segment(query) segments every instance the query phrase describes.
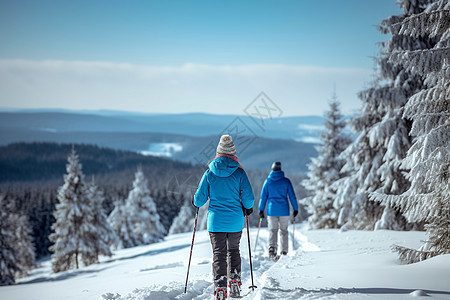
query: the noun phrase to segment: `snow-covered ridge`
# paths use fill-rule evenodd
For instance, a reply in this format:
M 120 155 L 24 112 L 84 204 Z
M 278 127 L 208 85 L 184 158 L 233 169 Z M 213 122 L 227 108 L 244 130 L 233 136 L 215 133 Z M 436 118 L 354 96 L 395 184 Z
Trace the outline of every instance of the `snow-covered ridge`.
M 180 144 L 176 143 L 151 143 L 148 149 L 149 150 L 146 150 L 140 151 L 141 154 L 146 155 L 159 156 L 168 157 L 172 157 L 172 156 L 175 152 L 179 152 L 183 150 L 183 148 Z
M 320 138 L 319 138 L 315 136 L 305 136 L 303 137 L 295 140 L 297 141 L 307 143 L 316 144 L 320 144 L 321 141 Z
M 317 132 L 322 131 L 326 128 L 322 125 L 314 125 L 304 124 L 300 124 L 296 127 L 301 130 L 305 130 L 311 132 Z
M 51 133 L 55 133 L 59 131 L 58 130 L 54 128 L 32 128 L 38 131 L 42 131 Z

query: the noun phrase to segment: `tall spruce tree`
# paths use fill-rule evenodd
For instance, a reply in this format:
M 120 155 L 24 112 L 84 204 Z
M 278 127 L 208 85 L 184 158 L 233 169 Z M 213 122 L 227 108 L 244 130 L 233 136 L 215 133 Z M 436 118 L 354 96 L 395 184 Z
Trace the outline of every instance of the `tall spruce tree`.
M 148 188 L 148 183 L 141 168 L 139 168 L 135 174 L 135 179 L 133 183 L 133 188 L 129 193 L 126 205 L 126 211 L 130 216 L 130 220 L 135 233 L 141 244 L 148 244 L 156 242 L 163 238 L 166 232 L 165 228 L 160 221 L 160 218 L 157 212 L 155 203 L 150 195 L 150 192 Z
M 377 193 L 372 194 L 373 199 L 387 205 L 399 208 L 410 222 L 425 222 L 428 238 L 419 250 L 411 249 L 400 246 L 394 246 L 400 254 L 400 259 L 408 263 L 414 263 L 437 255 L 450 253 L 450 105 L 450 2 L 441 0 L 431 4 L 425 11 L 416 11 L 413 15 L 394 24 L 390 28 L 394 36 L 427 39 L 435 39 L 436 43 L 431 48 L 418 50 L 410 49 L 398 49 L 389 56 L 390 62 L 402 64 L 408 71 L 423 77 L 425 85 L 423 89 L 409 98 L 404 110 L 404 117 L 412 120 L 413 124 L 410 134 L 415 137 L 414 142 L 401 164 L 401 167 L 411 169 L 407 177 L 411 182 L 410 188 L 404 193 L 400 195 L 392 195 Z
M 206 204 L 199 208 L 198 220 L 197 227 L 200 230 L 207 230 L 208 216 L 209 209 L 208 211 L 209 205 L 209 199 Z
M 89 263 L 94 263 L 98 262 L 98 256 L 102 255 L 105 256 L 113 256 L 110 247 L 113 245 L 117 245 L 118 241 L 117 237 L 114 231 L 107 220 L 107 217 L 104 211 L 103 204 L 105 200 L 104 194 L 98 187 L 95 183 L 94 177 L 92 180 L 88 186 L 88 198 L 91 204 L 93 216 L 93 225 L 96 229 L 90 237 L 95 248 L 95 256 L 93 256 L 94 259 L 95 260 Z
M 1 245 L 0 250 L 0 285 L 10 285 L 15 283 L 15 275 L 20 269 L 18 262 L 19 258 L 17 256 L 15 249 L 15 242 L 16 242 L 14 225 L 9 217 L 11 212 L 5 202 L 3 195 L 0 195 L 0 241 Z
M 192 201 L 190 197 L 184 197 L 185 201 L 178 214 L 174 219 L 169 231 L 169 234 L 172 234 L 188 232 L 192 230 L 192 227 L 193 221 L 195 217 L 195 209 L 192 204 L 191 201 Z
M 118 238 L 117 248 L 129 248 L 134 247 L 140 244 L 139 239 L 136 235 L 128 213 L 125 203 L 124 199 L 119 199 L 114 202 L 114 208 L 108 217 L 108 221 L 115 233 Z
M 380 99 L 390 99 L 387 104 L 388 110 L 382 121 L 373 128 L 371 133 L 375 140 L 386 145 L 386 152 L 383 158 L 383 163 L 379 170 L 381 177 L 381 186 L 376 192 L 396 195 L 404 193 L 411 186 L 405 175 L 410 169 L 401 166 L 401 161 L 406 157 L 408 149 L 412 146 L 412 138 L 409 134 L 412 126 L 411 119 L 404 116 L 403 112 L 408 98 L 422 89 L 424 85 L 423 78 L 412 72 L 400 63 L 389 59 L 391 54 L 398 51 L 411 51 L 425 49 L 433 46 L 435 41 L 427 37 L 413 37 L 405 35 L 397 35 L 393 34 L 387 43 L 384 43 L 383 56 L 379 63 L 380 69 L 383 79 L 392 82 L 384 87 L 388 89 Z M 414 14 L 422 12 L 429 5 L 429 0 L 413 1 L 405 0 L 397 2 L 405 13 L 399 16 L 393 16 L 383 21 L 379 27 L 380 31 L 386 34 L 391 33 L 390 26 Z M 403 230 L 418 226 L 414 224 L 409 224 L 398 209 L 385 204 L 385 208 L 382 216 L 375 226 L 376 229 L 386 229 Z
M 35 247 L 33 243 L 32 234 L 32 230 L 29 223 L 28 219 L 25 215 L 11 214 L 10 218 L 15 229 L 16 236 L 15 251 L 18 258 L 18 264 L 21 270 L 20 269 L 19 275 L 26 275 L 26 272 L 32 268 L 35 264 Z
M 341 172 L 344 163 L 343 159 L 339 156 L 351 142 L 351 137 L 343 132 L 346 124 L 340 112 L 339 105 L 335 92 L 333 96 L 329 104 L 331 108 L 326 112 L 324 125 L 326 130 L 320 134 L 321 141 L 321 145 L 316 147 L 319 154 L 317 158 L 312 158 L 309 166 L 308 179 L 303 181 L 303 185 L 313 193 L 313 196 L 306 198 L 304 202 L 307 206 L 310 214 L 309 221 L 309 225 L 311 229 L 332 228 L 337 228 L 337 211 L 333 205 L 335 199 L 336 189 L 332 184 L 344 176 Z
M 25 216 L 21 216 L 13 212 L 11 205 L 7 204 L 3 195 L 0 195 L 0 286 L 14 284 L 17 275 L 25 274 L 25 272 L 33 267 L 35 262 L 35 250 L 32 242 L 31 233 L 31 229 Z
M 403 114 L 404 107 L 408 98 L 422 88 L 423 82 L 420 77 L 410 72 L 402 65 L 394 61 L 389 60 L 389 54 L 400 49 L 422 49 L 427 47 L 431 41 L 423 39 L 393 36 L 383 47 L 382 55 L 378 62 L 378 74 L 371 87 L 359 93 L 359 97 L 363 103 L 360 114 L 353 118 L 351 122 L 353 129 L 360 134 L 353 144 L 345 152 L 347 163 L 344 168 L 350 175 L 339 182 L 339 188 L 336 206 L 340 208 L 339 224 L 347 224 L 348 227 L 358 229 L 386 229 L 405 230 L 411 227 L 398 210 L 388 205 L 380 206 L 379 202 L 371 202 L 368 195 L 372 192 L 379 191 L 388 194 L 401 194 L 409 188 L 409 183 L 404 174 L 408 171 L 400 166 L 400 162 L 406 155 L 407 151 L 411 145 L 411 138 L 409 134 L 411 123 Z M 428 0 L 410 1 L 406 0 L 399 3 L 404 8 L 404 15 L 394 16 L 382 21 L 378 29 L 387 35 L 389 26 L 425 8 Z
M 97 261 L 96 242 L 91 238 L 97 234 L 94 223 L 94 219 L 82 168 L 74 148 L 68 157 L 68 162 L 66 166 L 67 173 L 64 177 L 64 184 L 59 188 L 57 197 L 59 202 L 56 206 L 56 210 L 54 214 L 56 221 L 52 226 L 54 232 L 48 237 L 54 244 L 49 248 L 53 252 L 52 259 L 52 268 L 54 272 L 59 272 L 74 268 L 79 268 L 80 261 L 87 265 Z

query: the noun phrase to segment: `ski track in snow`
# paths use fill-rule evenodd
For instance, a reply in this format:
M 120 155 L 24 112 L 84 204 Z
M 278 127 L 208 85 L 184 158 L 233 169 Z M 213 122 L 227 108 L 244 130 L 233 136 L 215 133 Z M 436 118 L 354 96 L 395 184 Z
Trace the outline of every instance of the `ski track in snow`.
M 268 258 L 268 234 L 261 233 L 258 242 L 257 249 L 252 254 L 253 277 L 254 283 L 257 287 L 253 291 L 249 288 L 252 284 L 250 270 L 250 263 L 248 257 L 248 248 L 247 243 L 241 249 L 242 267 L 241 274 L 243 279 L 242 284 L 241 299 L 319 299 L 325 296 L 333 295 L 333 291 L 315 293 L 299 288 L 291 290 L 284 290 L 280 288 L 276 278 L 269 276 L 267 271 L 277 264 L 283 268 L 288 268 L 288 266 L 298 264 L 293 258 L 293 256 L 299 256 L 304 251 L 320 251 L 317 246 L 307 241 L 306 237 L 298 231 L 295 232 L 295 252 L 292 248 L 292 233 L 290 230 L 290 240 L 288 256 L 281 257 L 279 261 L 275 262 Z M 212 274 L 209 274 L 208 280 L 190 280 L 187 289 L 187 293 L 184 293 L 184 284 L 179 282 L 172 282 L 165 285 L 157 285 L 142 289 L 137 289 L 123 297 L 111 293 L 107 295 L 103 295 L 101 299 L 108 300 L 155 300 L 153 299 L 164 300 L 211 299 L 214 292 L 214 285 L 212 281 Z M 159 265 L 146 270 L 153 270 L 168 267 L 168 268 L 183 265 L 183 263 L 175 263 L 166 265 Z M 243 235 L 241 244 L 245 241 L 247 242 L 247 237 Z M 255 245 L 251 245 L 253 251 Z

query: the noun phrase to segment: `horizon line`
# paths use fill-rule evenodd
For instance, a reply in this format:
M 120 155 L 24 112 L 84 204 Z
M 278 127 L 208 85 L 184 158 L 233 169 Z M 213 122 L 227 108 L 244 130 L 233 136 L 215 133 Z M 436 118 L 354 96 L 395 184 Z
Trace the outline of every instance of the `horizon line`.
M 46 107 L 42 108 L 30 107 L 26 108 L 10 107 L 6 107 L 0 106 L 0 113 L 40 113 L 38 112 L 47 113 L 58 113 L 56 112 L 65 113 L 63 112 L 80 114 L 84 113 L 88 114 L 89 113 L 93 114 L 98 113 L 120 113 L 142 115 L 204 115 L 221 116 L 244 117 L 252 117 L 246 114 L 222 114 L 206 112 L 195 111 L 189 112 L 173 113 L 167 112 L 143 112 L 128 110 L 100 109 L 74 109 L 68 108 Z M 323 118 L 323 115 L 316 115 L 310 114 L 308 115 L 287 115 L 278 117 L 266 118 L 267 119 L 276 119 L 296 117 L 319 117 Z

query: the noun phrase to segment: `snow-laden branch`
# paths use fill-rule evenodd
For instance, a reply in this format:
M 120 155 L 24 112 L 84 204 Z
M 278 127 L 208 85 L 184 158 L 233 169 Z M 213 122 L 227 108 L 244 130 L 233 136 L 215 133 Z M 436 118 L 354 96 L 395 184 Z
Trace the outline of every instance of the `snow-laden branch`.
M 448 60 L 450 59 L 450 47 L 445 48 L 429 49 L 424 50 L 406 51 L 397 51 L 392 53 L 389 57 L 389 61 L 393 62 L 400 61 L 404 62 L 404 65 L 407 70 L 416 74 L 423 75 L 432 72 L 438 72 L 443 68 L 444 64 L 448 64 Z
M 392 25 L 391 32 L 397 35 L 408 35 L 413 37 L 417 37 L 426 36 L 433 37 L 441 35 L 445 32 L 450 25 L 450 10 L 442 10 L 429 12 L 425 12 L 406 18 L 402 21 L 398 23 Z

